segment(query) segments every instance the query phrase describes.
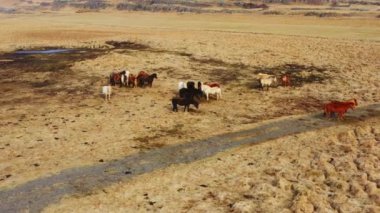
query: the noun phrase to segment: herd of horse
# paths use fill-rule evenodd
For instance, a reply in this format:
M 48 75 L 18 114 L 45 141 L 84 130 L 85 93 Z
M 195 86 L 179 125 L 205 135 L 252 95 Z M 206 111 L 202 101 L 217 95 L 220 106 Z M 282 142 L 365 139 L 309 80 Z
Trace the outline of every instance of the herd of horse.
M 114 85 L 119 84 L 121 88 L 122 86 L 133 87 L 137 86 L 139 87 L 143 87 L 147 86 L 152 87 L 152 86 L 154 79 L 157 79 L 157 75 L 156 73 L 150 74 L 144 71 L 140 71 L 137 75 L 137 76 L 131 73 L 127 70 L 123 70 L 125 71 L 111 73 L 109 77 L 109 82 L 111 86 L 116 86 Z
M 193 105 L 198 109 L 200 102 L 203 97 L 208 101 L 209 101 L 209 97 L 210 95 L 214 95 L 218 101 L 221 97 L 221 93 L 222 93 L 221 87 L 219 83 L 215 82 L 201 83 L 203 82 L 198 81 L 197 85 L 197 89 L 195 86 L 195 82 L 193 81 L 187 81 L 186 84 L 182 81 L 178 83 L 178 92 L 179 96 L 173 97 L 171 101 L 172 101 L 173 111 L 178 111 L 178 109 L 177 105 L 184 106 L 184 111 L 189 111 L 190 104 L 191 105 Z
M 190 105 L 192 105 L 198 110 L 200 103 L 203 98 L 209 101 L 209 96 L 214 95 L 217 100 L 221 98 L 221 84 L 217 82 L 208 82 L 203 83 L 198 80 L 196 88 L 194 80 L 185 82 L 181 81 L 178 84 L 178 95 L 177 95 L 171 99 L 172 105 L 172 110 L 176 112 L 178 111 L 178 106 L 184 106 L 184 111 L 189 111 Z M 126 86 L 127 87 L 141 87 L 143 88 L 147 86 L 152 87 L 154 79 L 157 79 L 157 73 L 149 74 L 144 71 L 140 71 L 136 76 L 128 71 L 122 71 L 120 72 L 114 72 L 109 75 L 109 85 L 103 86 L 102 91 L 106 100 L 109 100 L 112 92 L 112 86 L 119 84 L 120 87 Z M 354 110 L 354 109 L 358 104 L 356 99 L 353 99 L 345 101 L 332 101 L 324 105 L 324 116 L 330 118 L 337 114 L 338 119 L 344 119 L 344 114 L 350 109 Z M 262 91 L 266 87 L 268 91 L 270 89 L 268 88 L 278 83 L 276 75 L 274 75 L 259 73 L 258 78 Z M 282 86 L 286 87 L 291 86 L 290 74 L 281 75 Z

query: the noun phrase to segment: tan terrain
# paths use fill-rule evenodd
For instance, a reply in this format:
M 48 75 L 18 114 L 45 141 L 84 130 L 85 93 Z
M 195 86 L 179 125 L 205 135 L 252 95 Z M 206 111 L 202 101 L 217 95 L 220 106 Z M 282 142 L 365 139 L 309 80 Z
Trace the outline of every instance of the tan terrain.
M 59 12 L 9 15 L 0 14 L 0 88 L 3 92 L 0 98 L 0 190 L 6 191 L 30 181 L 56 174 L 66 169 L 95 165 L 138 153 L 161 149 L 170 145 L 180 144 L 255 127 L 268 120 L 316 112 L 321 116 L 323 104 L 329 101 L 356 98 L 361 106 L 379 103 L 380 69 L 380 22 L 375 17 L 347 18 L 321 18 L 298 16 L 271 16 L 244 14 L 188 14 L 133 12 L 76 13 L 70 9 Z M 174 165 L 102 188 L 65 198 L 59 203 L 47 208 L 47 212 L 94 212 L 151 211 L 241 211 L 252 212 L 261 210 L 271 212 L 298 210 L 307 212 L 350 211 L 379 211 L 379 146 L 379 116 L 365 120 L 342 120 L 340 125 L 282 138 L 252 146 L 246 145 L 191 164 Z M 176 95 L 179 80 L 216 81 L 222 83 L 222 100 L 202 101 L 198 110 L 193 109 L 188 113 L 171 111 L 170 99 Z M 159 75 L 152 88 L 114 88 L 110 103 L 105 102 L 100 93 L 100 87 L 107 84 L 109 72 L 126 68 L 133 73 L 143 70 Z M 264 92 L 258 88 L 257 75 L 260 71 L 279 75 L 291 72 L 294 88 L 277 87 Z M 22 56 L 10 53 L 17 49 L 40 49 L 49 47 L 73 48 L 77 51 L 62 54 Z

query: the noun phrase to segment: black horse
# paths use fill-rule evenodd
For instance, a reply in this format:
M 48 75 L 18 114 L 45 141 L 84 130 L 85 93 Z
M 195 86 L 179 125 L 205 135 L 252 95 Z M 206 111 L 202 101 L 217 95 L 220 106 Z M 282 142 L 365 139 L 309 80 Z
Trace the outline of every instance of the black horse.
M 190 89 L 195 89 L 195 82 L 191 81 L 188 81 L 186 84 L 187 88 Z
M 149 85 L 149 87 L 152 87 L 153 81 L 155 79 L 157 79 L 157 74 L 155 73 L 153 74 L 152 74 L 148 76 L 141 76 L 137 78 L 137 83 L 139 87 L 144 87 L 145 85 Z
M 179 96 L 182 98 L 187 98 L 191 99 L 198 98 L 196 99 L 200 100 L 203 94 L 202 91 L 197 90 L 199 89 L 196 89 L 183 88 L 179 90 Z
M 199 107 L 199 102 L 195 100 L 192 98 L 187 98 L 175 97 L 171 99 L 173 100 L 172 101 L 173 111 L 178 112 L 178 106 L 176 105 L 184 106 L 184 111 L 189 111 L 189 108 L 191 104 L 195 106 L 197 110 Z

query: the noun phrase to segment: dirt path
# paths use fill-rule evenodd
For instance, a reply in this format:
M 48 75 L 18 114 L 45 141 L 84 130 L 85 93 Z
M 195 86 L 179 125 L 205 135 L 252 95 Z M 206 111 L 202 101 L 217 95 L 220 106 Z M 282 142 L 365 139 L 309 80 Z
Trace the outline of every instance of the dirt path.
M 188 163 L 211 156 L 219 152 L 235 147 L 247 144 L 259 143 L 289 135 L 333 126 L 345 123 L 353 123 L 357 121 L 362 121 L 370 117 L 380 117 L 380 104 L 374 104 L 368 106 L 359 108 L 353 112 L 350 111 L 348 116 L 345 121 L 339 122 L 322 118 L 320 113 L 269 121 L 258 127 L 248 130 L 213 137 L 205 140 L 201 140 L 179 145 L 170 146 L 143 153 L 132 155 L 125 158 L 88 167 L 75 168 L 62 171 L 61 173 L 48 177 L 35 180 L 11 189 L 0 191 L 0 212 L 19 212 L 24 211 L 35 212 L 39 212 L 45 207 L 60 200 L 64 196 L 69 196 L 75 194 L 80 194 L 85 195 L 89 193 L 93 190 L 120 181 L 124 181 L 129 178 L 174 164 L 184 163 Z

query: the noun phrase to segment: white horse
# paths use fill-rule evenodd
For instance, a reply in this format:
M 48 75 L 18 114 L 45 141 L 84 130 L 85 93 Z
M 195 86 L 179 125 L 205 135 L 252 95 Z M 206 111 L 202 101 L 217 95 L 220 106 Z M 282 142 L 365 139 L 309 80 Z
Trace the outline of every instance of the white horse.
M 264 79 L 268 78 L 275 77 L 274 75 L 262 73 L 258 73 L 258 75 L 257 73 L 258 79 Z
M 180 90 L 184 88 L 186 88 L 186 84 L 182 81 L 181 80 L 178 84 L 178 90 Z
M 267 90 L 269 90 L 269 87 L 275 85 L 277 82 L 277 78 L 275 76 L 271 76 L 269 77 L 260 79 L 260 83 L 263 90 L 264 90 L 264 87 L 267 87 Z
M 130 86 L 129 85 L 129 80 L 130 72 L 129 70 L 125 70 L 125 74 L 122 74 L 121 77 L 121 81 L 122 85 Z
M 105 101 L 108 101 L 106 100 L 110 101 L 112 91 L 112 87 L 109 85 L 107 86 L 103 86 L 102 89 L 102 93 L 105 97 Z
M 212 95 L 216 95 L 216 98 L 217 100 L 221 98 L 221 92 L 222 94 L 221 88 L 217 87 L 211 87 L 205 84 L 202 84 L 202 90 L 203 92 L 206 96 L 207 101 L 209 100 L 209 96 L 210 94 Z

